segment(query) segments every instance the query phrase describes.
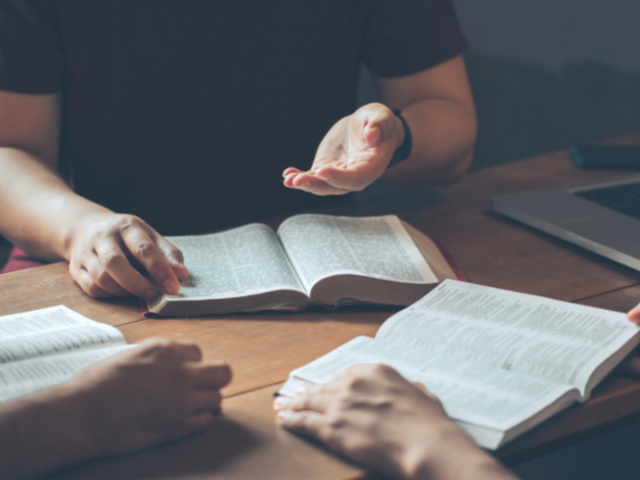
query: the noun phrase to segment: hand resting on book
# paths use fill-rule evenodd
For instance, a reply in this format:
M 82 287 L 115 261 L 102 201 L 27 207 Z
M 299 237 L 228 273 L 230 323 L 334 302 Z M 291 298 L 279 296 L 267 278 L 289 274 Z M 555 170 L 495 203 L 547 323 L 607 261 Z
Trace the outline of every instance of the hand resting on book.
M 381 365 L 365 364 L 349 368 L 327 383 L 302 387 L 293 398 L 279 396 L 274 402 L 278 423 L 292 430 L 318 439 L 337 452 L 368 467 L 394 478 L 411 479 L 427 478 L 438 479 L 510 479 L 514 478 L 494 459 L 476 446 L 458 427 L 449 420 L 440 402 L 421 385 L 408 382 L 394 369 Z
M 203 362 L 200 350 L 196 345 L 161 339 L 150 339 L 84 369 L 64 385 L 43 390 L 29 396 L 0 404 L 0 478 L 22 478 L 34 476 L 67 465 L 100 456 L 130 452 L 198 432 L 213 422 L 221 403 L 220 389 L 230 381 L 231 369 L 223 362 Z
M 140 218 L 130 215 L 122 215 L 108 211 L 94 213 L 84 216 L 71 230 L 67 251 L 65 256 L 69 263 L 69 269 L 73 278 L 86 293 L 93 297 L 126 296 L 134 295 L 151 301 L 159 293 L 157 287 L 134 268 L 126 256 L 132 255 L 149 273 L 157 285 L 161 286 L 167 293 L 177 294 L 180 288 L 179 281 L 187 278 L 189 273 L 184 265 L 184 260 L 181 252 Z

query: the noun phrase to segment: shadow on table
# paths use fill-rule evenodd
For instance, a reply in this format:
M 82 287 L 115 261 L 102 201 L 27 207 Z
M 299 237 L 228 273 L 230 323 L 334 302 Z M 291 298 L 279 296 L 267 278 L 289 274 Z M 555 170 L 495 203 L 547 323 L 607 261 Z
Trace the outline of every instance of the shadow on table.
M 235 463 L 242 462 L 242 458 L 249 455 L 266 441 L 237 421 L 221 415 L 213 426 L 203 433 L 153 449 L 134 454 L 101 460 L 60 472 L 52 478 L 59 479 L 84 479 L 89 478 L 93 480 L 108 479 L 128 480 L 139 479 L 176 478 L 174 479 L 209 477 L 219 473 Z

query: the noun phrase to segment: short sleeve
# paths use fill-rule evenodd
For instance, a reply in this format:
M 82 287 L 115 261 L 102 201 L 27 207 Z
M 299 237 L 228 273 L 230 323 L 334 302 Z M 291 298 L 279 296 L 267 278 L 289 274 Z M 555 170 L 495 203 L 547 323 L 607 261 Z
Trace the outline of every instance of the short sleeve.
M 469 46 L 462 32 L 451 0 L 377 0 L 372 4 L 361 49 L 362 60 L 374 74 L 384 77 L 396 77 L 405 76 L 425 70 L 463 53 Z
M 64 64 L 60 48 L 60 37 L 51 6 L 46 2 L 22 0 L 0 0 L 0 90 L 22 93 L 37 94 L 47 94 L 59 91 L 62 87 L 64 71 Z

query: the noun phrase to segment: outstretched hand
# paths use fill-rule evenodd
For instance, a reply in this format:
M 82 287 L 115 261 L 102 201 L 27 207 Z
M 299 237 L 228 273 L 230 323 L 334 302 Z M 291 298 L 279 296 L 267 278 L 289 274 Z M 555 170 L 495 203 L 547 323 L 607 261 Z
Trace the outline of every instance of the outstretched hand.
M 373 103 L 363 106 L 351 115 L 342 119 L 335 124 L 323 139 L 318 149 L 311 169 L 305 172 L 293 167 L 288 168 L 283 172 L 284 186 L 309 192 L 318 195 L 338 195 L 356 191 L 361 191 L 381 176 L 385 171 L 395 151 L 404 141 L 404 129 L 401 122 L 391 109 L 380 103 Z

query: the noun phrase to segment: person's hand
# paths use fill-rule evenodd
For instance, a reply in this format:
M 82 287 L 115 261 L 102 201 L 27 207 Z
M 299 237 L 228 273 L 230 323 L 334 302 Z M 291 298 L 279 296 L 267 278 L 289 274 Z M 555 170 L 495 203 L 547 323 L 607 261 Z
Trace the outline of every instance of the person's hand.
M 640 378 L 640 358 L 637 351 L 636 354 L 627 359 L 621 366 L 621 372 L 633 377 Z M 628 320 L 636 324 L 636 325 L 640 325 L 640 304 L 628 312 L 627 316 Z
M 129 255 L 136 259 L 162 289 L 169 294 L 177 294 L 180 288 L 179 281 L 187 278 L 189 274 L 184 264 L 183 253 L 138 217 L 107 212 L 101 212 L 89 215 L 74 227 L 68 251 L 69 269 L 73 278 L 84 291 L 92 297 L 129 296 L 134 295 L 151 301 L 159 292 L 157 287 L 134 268 L 127 257 Z
M 640 325 L 640 304 L 639 304 L 627 313 L 627 316 L 628 320 L 637 325 Z
M 277 422 L 284 427 L 320 440 L 330 448 L 364 465 L 395 478 L 427 478 L 427 474 L 434 474 L 437 479 L 435 463 L 439 465 L 448 461 L 464 462 L 475 456 L 484 455 L 458 427 L 449 420 L 439 400 L 420 385 L 410 383 L 390 367 L 379 365 L 359 365 L 350 368 L 325 384 L 304 387 L 293 398 L 277 397 L 274 402 L 274 408 L 277 412 Z M 446 468 L 450 470 L 453 464 L 448 464 Z
M 198 432 L 212 423 L 221 403 L 220 389 L 231 380 L 231 371 L 229 366 L 222 362 L 202 362 L 201 350 L 194 344 L 180 343 L 164 339 L 148 339 L 137 346 L 126 350 L 82 370 L 63 386 L 77 405 L 76 413 L 83 421 L 77 423 L 87 427 L 87 439 L 93 446 L 94 455 L 103 455 L 129 452 L 186 436 Z
M 332 195 L 343 194 L 353 191 L 361 191 L 384 174 L 395 151 L 404 141 L 404 129 L 401 122 L 388 107 L 377 102 L 363 106 L 351 115 L 342 119 L 335 124 L 323 139 L 318 149 L 311 169 L 307 172 L 303 172 L 296 168 L 288 168 L 283 173 L 285 186 L 302 190 L 318 195 Z

